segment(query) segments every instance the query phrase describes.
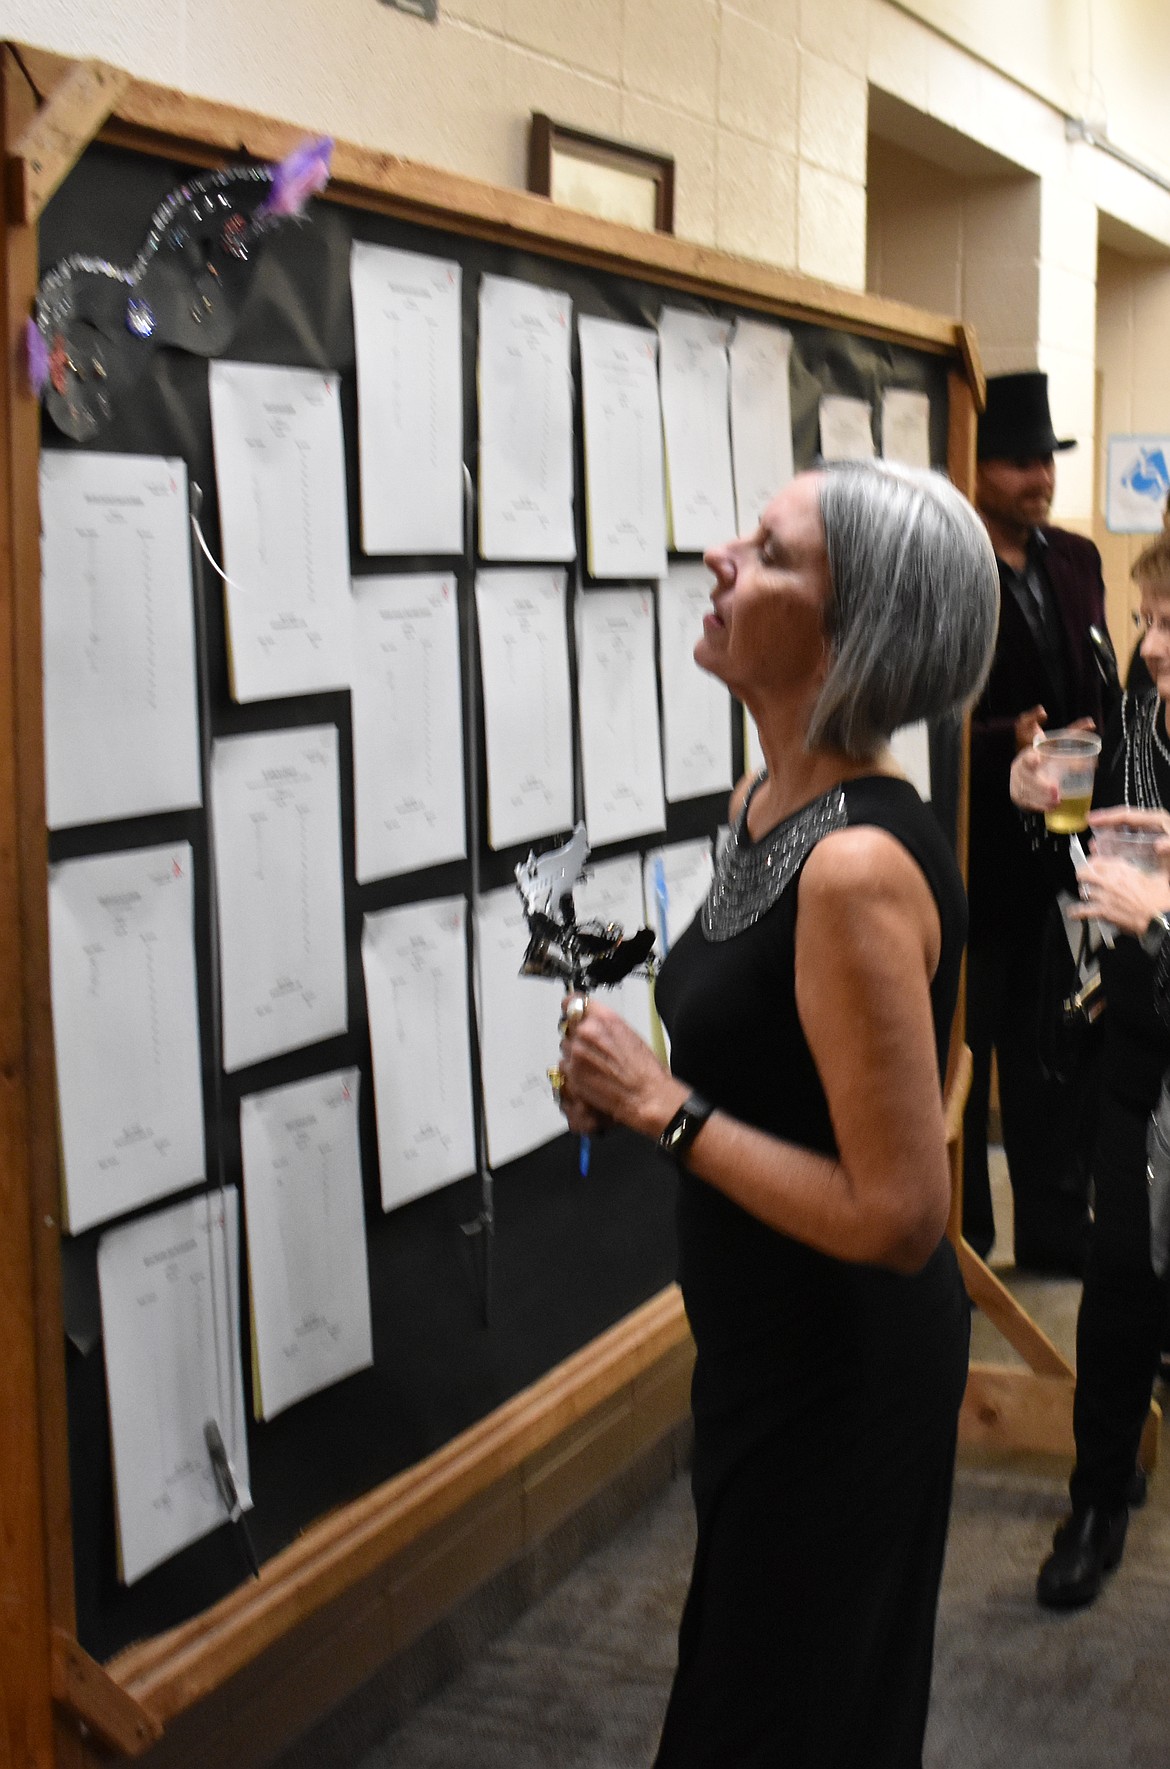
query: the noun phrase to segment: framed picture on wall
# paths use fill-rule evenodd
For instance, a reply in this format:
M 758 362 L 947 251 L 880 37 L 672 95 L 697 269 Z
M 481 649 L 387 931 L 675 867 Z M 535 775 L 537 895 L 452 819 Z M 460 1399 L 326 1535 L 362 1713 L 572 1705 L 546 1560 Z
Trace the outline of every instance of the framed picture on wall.
M 1151 534 L 1161 531 L 1170 493 L 1170 435 L 1147 435 L 1110 436 L 1108 443 L 1106 498 L 1106 527 L 1112 533 Z
M 674 158 L 559 124 L 543 113 L 533 112 L 530 125 L 528 189 L 563 205 L 648 231 L 674 232 Z

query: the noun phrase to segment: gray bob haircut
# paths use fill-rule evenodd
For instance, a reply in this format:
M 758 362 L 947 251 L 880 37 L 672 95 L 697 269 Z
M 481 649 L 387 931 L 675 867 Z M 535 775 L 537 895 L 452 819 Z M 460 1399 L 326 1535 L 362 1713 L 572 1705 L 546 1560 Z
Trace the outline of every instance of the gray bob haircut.
M 979 693 L 990 665 L 998 625 L 999 575 L 990 539 L 972 505 L 940 474 L 871 461 L 826 467 L 819 478 L 819 506 L 825 532 L 831 587 L 826 623 L 831 655 L 829 670 L 812 713 L 807 746 L 839 748 L 857 759 L 870 758 L 900 726 L 958 711 Z

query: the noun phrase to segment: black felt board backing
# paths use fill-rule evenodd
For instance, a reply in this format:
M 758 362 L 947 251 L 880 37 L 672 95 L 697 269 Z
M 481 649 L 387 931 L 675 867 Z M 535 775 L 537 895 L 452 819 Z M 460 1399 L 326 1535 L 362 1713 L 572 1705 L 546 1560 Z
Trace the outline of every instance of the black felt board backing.
M 237 705 L 229 698 L 221 596 L 214 578 L 205 584 L 212 736 L 330 721 L 339 727 L 349 996 L 348 1034 L 222 1078 L 222 1119 L 213 1123 L 207 844 L 202 810 L 69 829 L 49 836 L 51 860 L 185 839 L 195 849 L 197 940 L 209 1172 L 240 1185 L 239 1098 L 348 1064 L 361 1069 L 361 1129 L 375 1365 L 263 1424 L 249 1420 L 253 1537 L 264 1560 L 314 1522 L 450 1440 L 670 1282 L 675 1266 L 672 1175 L 642 1142 L 618 1132 L 596 1145 L 588 1179 L 579 1178 L 572 1140 L 566 1136 L 495 1173 L 490 1302 L 485 1322 L 481 1235 L 462 1232 L 481 1208 L 479 1179 L 467 1179 L 385 1215 L 380 1207 L 370 1054 L 360 956 L 362 915 L 390 905 L 471 892 L 468 861 L 359 886 L 353 871 L 353 794 L 348 695 L 333 693 Z M 458 568 L 462 659 L 469 709 L 465 741 L 477 747 L 475 778 L 484 780 L 482 719 L 476 714 L 473 585 L 469 565 L 447 558 L 365 558 L 360 549 L 354 344 L 349 285 L 350 242 L 356 238 L 458 260 L 463 268 L 465 456 L 476 477 L 476 310 L 480 274 L 489 271 L 568 291 L 577 311 L 653 326 L 664 304 L 734 317 L 737 309 L 560 261 L 317 201 L 303 224 L 282 226 L 260 251 L 226 357 L 338 371 L 341 377 L 353 573 Z M 100 1228 L 63 1244 L 78 1639 L 99 1659 L 200 1612 L 246 1576 L 239 1545 L 226 1526 L 126 1589 L 116 1579 L 113 1495 L 96 1280 Z M 913 388 L 930 394 L 932 459 L 946 463 L 948 362 L 934 354 L 784 320 L 793 337 L 791 388 L 796 466 L 810 465 L 817 450 L 817 400 L 828 390 L 868 399 L 878 414 L 885 387 Z M 42 270 L 74 252 L 132 263 L 154 209 L 191 169 L 127 151 L 92 146 L 47 209 L 40 230 Z M 206 359 L 158 348 L 131 389 L 110 388 L 114 418 L 94 446 L 119 452 L 180 455 L 202 493 L 202 526 L 220 557 Z M 600 856 L 713 833 L 726 814 L 723 796 L 668 805 L 667 834 L 616 845 Z M 933 799 L 944 826 L 954 836 L 959 759 L 958 729 L 932 732 Z M 490 851 L 483 797 L 468 809 L 484 891 L 510 883 L 523 849 Z M 556 987 L 533 983 L 533 1013 L 547 1013 L 555 1049 Z M 582 465 L 578 422 L 576 522 L 582 555 Z M 732 720 L 735 768 L 742 764 L 741 720 Z M 241 1326 L 246 1391 L 250 1381 L 246 1313 Z M 71 446 L 46 422 L 44 447 Z

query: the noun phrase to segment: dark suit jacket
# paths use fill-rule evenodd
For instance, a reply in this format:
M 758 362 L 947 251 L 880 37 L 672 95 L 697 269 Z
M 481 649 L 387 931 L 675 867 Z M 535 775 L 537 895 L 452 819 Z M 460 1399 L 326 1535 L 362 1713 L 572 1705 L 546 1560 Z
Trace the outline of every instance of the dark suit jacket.
M 1025 823 L 1009 798 L 1009 772 L 1015 753 L 1015 717 L 1039 703 L 1054 711 L 1053 689 L 1031 631 L 1013 593 L 1001 589 L 999 629 L 991 673 L 972 717 L 969 887 L 972 938 L 1037 922 L 1053 893 L 1052 855 L 1035 848 Z M 1068 677 L 1067 720 L 1091 716 L 1102 731 L 1106 712 L 1102 682 L 1088 637 L 1090 625 L 1105 626 L 1105 593 L 1099 552 L 1089 540 L 1059 528 L 1043 528 L 1047 547 L 1042 559 L 1062 622 Z

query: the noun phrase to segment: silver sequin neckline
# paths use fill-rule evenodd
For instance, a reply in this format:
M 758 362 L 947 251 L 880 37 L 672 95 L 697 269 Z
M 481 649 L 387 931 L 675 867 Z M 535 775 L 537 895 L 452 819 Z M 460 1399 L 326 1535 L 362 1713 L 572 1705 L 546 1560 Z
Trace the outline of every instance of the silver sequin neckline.
M 716 864 L 712 882 L 701 912 L 701 930 L 709 942 L 723 942 L 746 930 L 771 909 L 794 878 L 810 851 L 825 835 L 849 825 L 844 789 L 838 784 L 782 822 L 755 843 L 747 833 L 747 814 L 753 795 L 766 775 L 761 774 L 751 789 Z

